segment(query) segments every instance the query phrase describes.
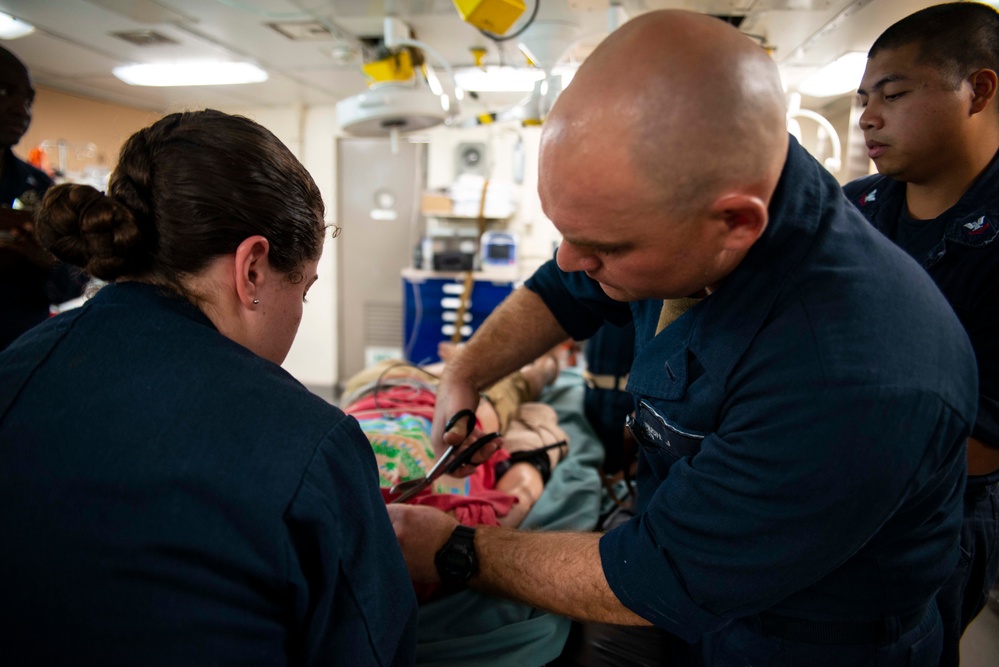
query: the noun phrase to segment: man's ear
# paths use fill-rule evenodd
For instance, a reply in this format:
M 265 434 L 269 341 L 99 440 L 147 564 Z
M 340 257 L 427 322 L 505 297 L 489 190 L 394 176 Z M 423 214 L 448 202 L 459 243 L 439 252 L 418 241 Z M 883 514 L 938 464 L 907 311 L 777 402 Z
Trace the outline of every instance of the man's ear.
M 259 303 L 259 294 L 268 275 L 269 269 L 268 255 L 269 251 L 269 242 L 265 237 L 258 235 L 246 238 L 236 249 L 234 261 L 234 275 L 237 298 L 244 307 L 253 310 Z
M 985 109 L 993 100 L 996 94 L 997 86 L 997 76 L 996 72 L 990 69 L 979 69 L 970 75 L 966 80 L 971 84 L 973 95 L 971 102 L 970 114 L 978 113 Z
M 768 224 L 768 209 L 766 204 L 761 198 L 747 194 L 727 194 L 718 198 L 711 207 L 710 212 L 712 218 L 723 222 L 725 226 L 723 244 L 724 250 L 743 252 L 749 249 L 762 234 Z

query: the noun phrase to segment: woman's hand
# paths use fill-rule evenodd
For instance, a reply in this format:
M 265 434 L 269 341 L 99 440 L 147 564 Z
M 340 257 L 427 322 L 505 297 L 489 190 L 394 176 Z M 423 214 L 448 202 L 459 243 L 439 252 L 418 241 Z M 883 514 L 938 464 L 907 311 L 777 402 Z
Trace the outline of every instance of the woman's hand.
M 458 524 L 454 518 L 437 509 L 421 505 L 389 504 L 387 509 L 412 580 L 418 583 L 435 584 L 441 582 L 434 561 L 436 553 L 445 543 Z

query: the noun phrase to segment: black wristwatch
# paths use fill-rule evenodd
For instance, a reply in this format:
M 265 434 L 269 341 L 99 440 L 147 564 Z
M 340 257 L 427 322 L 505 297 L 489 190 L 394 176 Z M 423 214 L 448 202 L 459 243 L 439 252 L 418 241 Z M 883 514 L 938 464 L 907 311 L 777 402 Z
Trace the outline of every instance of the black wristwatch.
M 448 584 L 465 584 L 474 575 L 478 572 L 478 564 L 474 544 L 475 528 L 459 525 L 455 529 L 449 539 L 436 554 L 434 560 L 437 571 L 442 581 Z

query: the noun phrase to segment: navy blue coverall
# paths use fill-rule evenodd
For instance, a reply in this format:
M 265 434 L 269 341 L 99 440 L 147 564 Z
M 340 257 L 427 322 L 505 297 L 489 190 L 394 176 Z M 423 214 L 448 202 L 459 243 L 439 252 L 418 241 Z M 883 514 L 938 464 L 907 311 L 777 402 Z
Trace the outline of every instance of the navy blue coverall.
M 83 307 L 66 312 L 35 327 L 0 354 L 0 658 L 4 665 L 411 665 L 415 659 L 416 597 L 380 493 L 374 456 L 356 421 L 309 391 L 284 370 L 223 336 L 197 308 L 141 282 L 107 285 Z
M 905 201 L 906 184 L 881 175 L 872 175 L 849 183 L 843 188 L 849 199 L 874 226 L 916 259 L 936 283 L 953 308 L 968 334 L 976 355 L 979 379 L 978 414 L 971 434 L 987 446 L 999 447 L 999 242 L 999 156 L 994 159 L 955 205 L 932 221 L 914 221 L 907 216 Z M 959 665 L 959 643 L 964 630 L 985 605 L 989 591 L 999 574 L 999 469 L 989 474 L 969 476 L 964 499 L 964 521 L 958 567 L 937 598 L 945 628 L 945 658 L 942 665 Z
M 852 209 L 835 180 L 792 139 L 782 176 L 769 207 L 769 227 L 719 288 L 656 335 L 661 301 L 614 302 L 584 273 L 563 273 L 550 261 L 528 283 L 573 338 L 585 339 L 605 320 L 635 322 L 636 352 L 627 388 L 635 394 L 635 433 L 640 445 L 637 517 L 601 537 L 602 568 L 613 591 L 627 608 L 697 647 L 701 662 L 715 667 L 757 665 L 936 665 L 943 634 L 933 596 L 955 567 L 966 467 L 964 444 L 974 422 L 977 400 L 975 358 L 961 323 L 925 272 Z

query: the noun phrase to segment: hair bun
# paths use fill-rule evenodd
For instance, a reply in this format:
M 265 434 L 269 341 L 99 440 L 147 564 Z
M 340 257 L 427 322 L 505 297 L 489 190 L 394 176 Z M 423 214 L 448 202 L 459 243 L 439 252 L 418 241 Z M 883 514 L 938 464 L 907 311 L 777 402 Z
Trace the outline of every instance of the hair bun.
M 53 187 L 46 195 L 37 216 L 36 234 L 40 243 L 62 261 L 81 267 L 89 274 L 104 280 L 113 280 L 122 276 L 140 273 L 148 266 L 148 255 L 135 217 L 129 209 L 92 187 L 78 184 L 65 184 Z

